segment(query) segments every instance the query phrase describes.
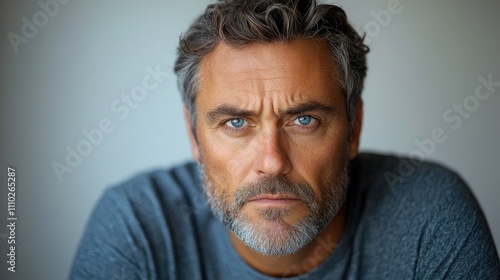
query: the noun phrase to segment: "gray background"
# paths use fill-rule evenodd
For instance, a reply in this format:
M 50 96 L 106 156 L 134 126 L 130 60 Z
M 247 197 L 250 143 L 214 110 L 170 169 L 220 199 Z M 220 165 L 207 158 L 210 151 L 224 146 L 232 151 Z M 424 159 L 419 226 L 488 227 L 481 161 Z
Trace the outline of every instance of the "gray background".
M 91 210 L 104 188 L 124 180 L 136 173 L 185 161 L 191 157 L 181 113 L 181 103 L 172 70 L 178 37 L 210 1 L 205 0 L 189 1 L 96 1 L 73 1 L 59 7 L 59 11 L 25 44 L 19 45 L 19 52 L 15 53 L 7 37 L 10 31 L 22 35 L 22 16 L 32 20 L 33 15 L 42 10 L 37 1 L 2 1 L 0 32 L 1 78 L 0 122 L 1 126 L 1 182 L 6 182 L 6 166 L 11 165 L 17 168 L 17 273 L 6 273 L 6 187 L 0 187 L 0 279 L 63 279 L 67 277 L 72 258 Z M 400 0 L 401 12 L 392 16 L 390 22 L 377 23 L 374 13 L 387 9 L 389 0 L 365 1 L 335 1 L 346 9 L 352 23 L 360 30 L 366 30 L 370 41 L 369 70 L 364 93 L 365 115 L 362 142 L 362 149 L 402 155 L 419 149 L 414 141 L 430 137 L 432 129 L 442 128 L 448 137 L 428 157 L 459 171 L 471 187 L 484 210 L 498 247 L 500 240 L 499 191 L 500 139 L 500 86 L 487 100 L 483 101 L 455 131 L 443 118 L 443 113 L 473 94 L 479 82 L 478 77 L 492 75 L 494 81 L 500 81 L 499 1 L 490 0 L 466 1 Z M 51 166 L 54 161 L 65 163 L 67 144 L 74 149 L 84 138 L 82 130 L 96 129 L 103 118 L 109 118 L 115 127 L 72 172 L 63 175 L 63 182 L 59 181 Z M 123 119 L 109 108 L 114 100 L 129 94 L 134 87 L 141 84 L 148 65 L 154 68 L 158 65 L 171 74 Z

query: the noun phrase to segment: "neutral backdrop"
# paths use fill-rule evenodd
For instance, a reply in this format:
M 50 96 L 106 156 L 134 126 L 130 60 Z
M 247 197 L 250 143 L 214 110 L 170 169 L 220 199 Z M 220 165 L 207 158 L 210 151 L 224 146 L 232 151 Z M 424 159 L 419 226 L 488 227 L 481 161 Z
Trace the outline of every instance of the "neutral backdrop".
M 156 168 L 164 168 L 192 159 L 182 117 L 182 106 L 172 70 L 179 36 L 210 1 L 204 0 L 179 1 L 155 0 L 136 1 L 110 0 L 69 1 L 52 8 L 51 15 L 45 16 L 39 1 L 2 1 L 0 23 L 1 80 L 0 121 L 1 129 L 0 180 L 5 187 L 0 187 L 0 279 L 65 279 L 88 217 L 104 189 L 139 173 Z M 473 97 L 482 77 L 500 82 L 500 16 L 500 2 L 493 0 L 404 0 L 348 1 L 335 2 L 346 9 L 351 21 L 358 30 L 366 32 L 371 51 L 369 55 L 369 70 L 364 93 L 365 113 L 362 141 L 363 150 L 402 155 L 424 151 L 415 143 L 431 137 L 433 129 L 442 129 L 447 139 L 427 152 L 426 158 L 440 162 L 459 172 L 470 185 L 485 213 L 498 248 L 500 241 L 500 169 L 500 109 L 500 86 L 487 99 L 478 101 Z M 7 272 L 6 258 L 7 214 L 6 179 L 8 165 L 17 169 L 16 274 Z M 148 67 L 169 73 L 159 78 L 158 87 L 143 94 L 141 101 L 126 106 L 121 97 L 130 95 L 148 74 Z M 65 164 L 69 151 L 79 149 L 88 153 L 59 179 L 53 168 L 54 162 Z M 104 120 L 114 129 L 89 148 L 83 144 L 86 138 L 83 132 L 97 129 Z M 465 101 L 467 110 L 463 116 L 453 111 L 455 106 Z M 12 44 L 7 34 L 22 36 L 24 43 Z M 36 32 L 25 26 L 23 18 L 38 25 Z

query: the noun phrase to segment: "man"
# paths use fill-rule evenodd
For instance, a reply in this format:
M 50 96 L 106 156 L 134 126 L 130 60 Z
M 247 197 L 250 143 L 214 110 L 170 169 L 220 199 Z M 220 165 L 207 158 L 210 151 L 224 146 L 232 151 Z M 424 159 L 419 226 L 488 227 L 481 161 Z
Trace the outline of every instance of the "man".
M 468 188 L 458 176 L 441 166 L 412 160 L 413 171 L 400 175 L 401 165 L 410 160 L 371 154 L 358 154 L 363 108 L 361 93 L 366 72 L 366 48 L 362 39 L 348 23 L 344 10 L 332 5 L 318 5 L 315 1 L 281 0 L 236 1 L 226 0 L 210 5 L 182 37 L 175 69 L 185 105 L 185 116 L 194 157 L 198 163 L 142 175 L 107 191 L 95 209 L 76 257 L 71 275 L 71 279 L 270 279 L 295 276 L 300 279 L 410 279 L 433 279 L 452 278 L 497 279 L 500 275 L 500 264 L 484 216 Z

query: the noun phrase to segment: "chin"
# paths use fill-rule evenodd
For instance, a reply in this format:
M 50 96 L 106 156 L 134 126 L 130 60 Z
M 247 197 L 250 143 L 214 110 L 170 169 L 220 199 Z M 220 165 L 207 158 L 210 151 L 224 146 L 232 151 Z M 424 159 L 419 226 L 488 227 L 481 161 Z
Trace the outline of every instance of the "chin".
M 292 218 L 288 212 L 284 217 L 279 215 L 279 212 L 284 212 L 273 209 L 266 209 L 266 213 L 265 217 L 260 217 L 251 221 L 247 219 L 242 219 L 242 215 L 229 225 L 229 229 L 247 246 L 260 254 L 276 256 L 281 255 L 290 255 L 297 252 L 311 242 L 319 233 L 320 229 L 310 226 L 308 217 L 296 218 Z

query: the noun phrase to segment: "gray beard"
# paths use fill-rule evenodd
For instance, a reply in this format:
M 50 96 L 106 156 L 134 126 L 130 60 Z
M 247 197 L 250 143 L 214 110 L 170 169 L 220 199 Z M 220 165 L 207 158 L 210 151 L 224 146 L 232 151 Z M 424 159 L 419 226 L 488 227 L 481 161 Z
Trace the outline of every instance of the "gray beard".
M 200 158 L 200 169 L 202 177 L 204 190 L 209 204 L 214 215 L 248 247 L 264 255 L 289 255 L 297 252 L 315 239 L 324 228 L 331 223 L 346 200 L 349 181 L 349 160 L 347 156 L 341 173 L 321 187 L 322 193 L 321 201 L 316 200 L 311 186 L 306 183 L 293 183 L 282 176 L 268 177 L 258 182 L 244 185 L 238 189 L 232 198 L 228 197 L 223 186 L 215 186 L 206 173 L 203 162 Z M 267 221 L 272 222 L 272 226 L 266 226 L 251 221 L 246 215 L 242 213 L 241 209 L 249 199 L 265 194 L 278 194 L 289 195 L 302 199 L 308 211 L 307 216 L 292 224 L 288 223 L 285 218 L 289 215 L 288 210 L 279 208 L 262 209 L 258 212 L 259 216 Z

